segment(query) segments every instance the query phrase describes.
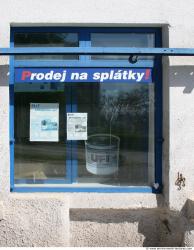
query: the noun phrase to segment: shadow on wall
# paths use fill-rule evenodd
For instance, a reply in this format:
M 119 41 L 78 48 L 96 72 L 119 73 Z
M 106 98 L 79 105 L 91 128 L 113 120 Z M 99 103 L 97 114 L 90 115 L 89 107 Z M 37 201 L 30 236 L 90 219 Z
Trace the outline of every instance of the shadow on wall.
M 189 236 L 193 229 L 194 233 L 194 224 L 190 223 L 186 213 L 188 206 L 188 201 L 181 212 L 179 213 L 165 209 L 148 209 L 132 210 L 84 209 L 72 209 L 70 212 L 71 229 L 70 233 L 71 237 L 71 246 L 84 247 L 142 247 L 140 246 L 149 247 L 179 247 L 185 245 L 185 237 L 187 230 Z M 192 244 L 187 236 L 186 244 Z
M 183 87 L 183 93 L 187 94 L 191 93 L 194 89 L 194 66 L 170 66 L 170 87 Z
M 0 87 L 3 86 L 9 86 L 9 66 L 7 65 L 0 65 Z

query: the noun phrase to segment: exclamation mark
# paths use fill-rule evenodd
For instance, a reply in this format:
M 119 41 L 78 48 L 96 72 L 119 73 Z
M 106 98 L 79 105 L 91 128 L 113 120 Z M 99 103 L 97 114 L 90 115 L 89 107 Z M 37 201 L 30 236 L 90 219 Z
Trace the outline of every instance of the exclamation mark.
M 149 79 L 151 70 L 150 69 L 146 69 L 145 76 L 145 80 L 148 80 Z

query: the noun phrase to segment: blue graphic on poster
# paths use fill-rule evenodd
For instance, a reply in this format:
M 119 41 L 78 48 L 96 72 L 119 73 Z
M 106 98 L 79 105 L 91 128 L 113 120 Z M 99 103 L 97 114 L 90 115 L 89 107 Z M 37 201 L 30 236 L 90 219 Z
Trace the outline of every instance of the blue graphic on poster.
M 59 139 L 59 104 L 57 103 L 30 103 L 30 141 L 38 141 L 57 142 Z

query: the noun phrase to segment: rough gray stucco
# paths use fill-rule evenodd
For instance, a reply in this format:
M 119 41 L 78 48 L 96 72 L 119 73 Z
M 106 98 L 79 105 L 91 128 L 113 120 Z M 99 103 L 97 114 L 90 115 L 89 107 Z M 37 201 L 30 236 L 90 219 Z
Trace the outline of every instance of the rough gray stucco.
M 99 246 L 111 246 L 115 247 L 122 246 L 150 246 L 169 246 L 173 247 L 184 246 L 191 246 L 193 242 L 194 222 L 193 224 L 190 209 L 193 210 L 192 203 L 187 203 L 181 212 L 177 212 L 162 208 L 144 209 L 69 209 L 69 196 L 53 194 L 48 194 L 41 198 L 39 194 L 35 195 L 31 195 L 26 199 L 22 194 L 0 203 L 0 246 L 80 246 L 90 247 Z
M 69 219 L 68 200 L 51 197 L 49 198 L 31 198 L 27 198 L 19 199 L 9 199 L 0 204 L 0 208 L 2 212 L 0 220 L 0 245 L 5 247 L 9 246 L 16 247 L 27 247 L 64 246 L 68 246 L 69 242 Z
M 194 57 L 172 57 L 163 59 L 163 135 L 164 139 L 163 150 L 163 181 L 164 187 L 162 195 L 146 194 L 112 194 L 78 193 L 63 194 L 31 193 L 18 194 L 10 192 L 10 160 L 9 137 L 9 66 L 8 57 L 0 57 L 0 68 L 0 246 L 148 246 L 194 246 L 194 134 L 193 130 L 194 118 Z M 169 5 L 169 0 L 147 0 L 145 5 L 141 0 L 111 0 L 111 5 L 109 0 L 22 0 L 18 1 L 12 0 L 2 0 L 0 11 L 1 20 L 0 25 L 0 47 L 10 47 L 10 26 L 51 26 L 132 27 L 162 27 L 163 47 L 194 47 L 194 7 L 193 0 L 171 0 Z M 186 186 L 179 191 L 175 185 L 178 171 L 186 178 Z
M 187 224 L 187 228 L 184 235 L 183 246 L 189 247 L 193 247 L 194 245 L 194 219 L 193 221 Z
M 71 228 L 70 232 L 71 238 L 71 246 L 92 247 L 96 246 L 107 247 L 124 247 L 128 246 L 132 247 L 145 246 L 153 247 L 166 246 L 177 247 L 182 245 L 187 223 L 187 219 L 179 214 L 172 212 L 152 209 L 148 210 L 95 210 L 86 209 L 78 210 L 74 209 L 70 211 Z

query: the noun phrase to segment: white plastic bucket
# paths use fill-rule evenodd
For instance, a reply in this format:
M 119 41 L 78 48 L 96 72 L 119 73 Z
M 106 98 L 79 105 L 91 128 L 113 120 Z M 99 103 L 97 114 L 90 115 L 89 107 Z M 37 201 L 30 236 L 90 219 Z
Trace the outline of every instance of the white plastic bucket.
M 114 135 L 104 134 L 97 134 L 89 136 L 87 141 L 85 141 L 86 155 L 86 167 L 87 171 L 93 174 L 98 175 L 110 175 L 115 173 L 118 172 L 119 156 L 119 152 L 120 138 Z

